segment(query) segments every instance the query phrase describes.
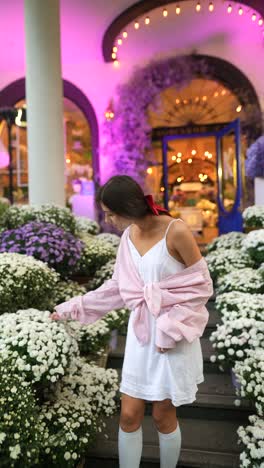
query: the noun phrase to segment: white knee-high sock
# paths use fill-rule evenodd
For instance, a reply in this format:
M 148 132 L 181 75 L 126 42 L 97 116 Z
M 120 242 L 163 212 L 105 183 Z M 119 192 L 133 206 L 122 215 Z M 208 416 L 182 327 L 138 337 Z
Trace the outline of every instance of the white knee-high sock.
M 119 468 L 139 468 L 140 464 L 143 443 L 142 438 L 142 426 L 136 431 L 130 433 L 123 431 L 119 426 L 118 442 L 119 458 Z
M 167 434 L 165 434 L 158 432 L 160 448 L 160 468 L 176 468 L 177 464 L 180 454 L 181 446 L 181 433 L 179 424 L 174 432 Z

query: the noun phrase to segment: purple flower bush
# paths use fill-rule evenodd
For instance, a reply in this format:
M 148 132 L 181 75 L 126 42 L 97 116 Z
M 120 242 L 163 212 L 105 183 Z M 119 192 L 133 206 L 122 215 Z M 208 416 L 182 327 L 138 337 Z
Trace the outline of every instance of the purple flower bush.
M 247 176 L 251 178 L 260 177 L 264 177 L 264 136 L 261 136 L 248 148 L 247 153 L 247 158 L 245 162 L 246 174 Z
M 61 228 L 49 223 L 32 222 L 16 228 L 4 231 L 0 234 L 0 252 L 14 252 L 31 256 L 44 262 L 54 269 L 63 277 L 69 276 L 75 271 L 80 258 L 83 247 L 83 243 L 77 239 L 70 233 Z

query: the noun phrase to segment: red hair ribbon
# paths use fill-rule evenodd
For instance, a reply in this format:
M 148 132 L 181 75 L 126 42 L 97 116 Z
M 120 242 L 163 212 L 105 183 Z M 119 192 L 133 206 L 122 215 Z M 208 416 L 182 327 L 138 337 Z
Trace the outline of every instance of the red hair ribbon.
M 144 197 L 150 209 L 154 215 L 158 216 L 159 214 L 159 212 L 164 212 L 168 214 L 170 216 L 169 212 L 164 208 L 160 206 L 155 203 L 152 195 L 147 195 Z

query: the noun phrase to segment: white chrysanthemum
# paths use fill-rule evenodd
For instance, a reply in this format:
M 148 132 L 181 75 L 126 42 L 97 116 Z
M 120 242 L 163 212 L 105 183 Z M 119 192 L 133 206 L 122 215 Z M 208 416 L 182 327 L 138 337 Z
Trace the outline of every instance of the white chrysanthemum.
M 245 225 L 249 227 L 253 226 L 254 227 L 264 227 L 264 206 L 253 205 L 245 209 L 242 214 L 244 221 Z
M 240 426 L 238 429 L 239 443 L 243 445 L 244 449 L 240 456 L 241 467 L 246 467 L 263 468 L 264 464 L 264 419 L 256 415 L 251 415 L 253 416 L 249 416 L 249 420 L 250 424 L 246 427 Z

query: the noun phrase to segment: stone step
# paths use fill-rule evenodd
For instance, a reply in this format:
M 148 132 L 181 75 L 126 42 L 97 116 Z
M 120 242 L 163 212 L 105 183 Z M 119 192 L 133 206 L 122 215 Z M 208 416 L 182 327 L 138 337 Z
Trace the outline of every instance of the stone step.
M 117 369 L 122 367 L 125 348 L 126 336 L 122 335 L 118 335 L 116 348 L 111 350 L 108 359 L 108 367 L 111 367 Z M 204 364 L 204 371 L 208 373 L 220 373 L 219 367 L 218 367 L 217 363 L 212 363 L 210 360 L 210 355 L 214 354 L 214 350 L 210 341 L 208 337 L 201 337 L 201 345 L 203 354 Z
M 239 407 L 233 403 L 237 399 L 230 375 L 226 374 L 205 374 L 205 381 L 199 385 L 196 401 L 191 404 L 181 406 L 177 408 L 177 413 L 179 417 L 215 420 L 219 420 L 240 421 L 241 424 L 247 422 L 248 416 L 254 413 L 255 411 L 251 403 L 243 398 Z M 146 414 L 151 416 L 152 407 L 151 403 L 146 403 Z M 119 376 L 119 382 L 121 379 L 121 369 L 117 369 Z M 119 401 L 119 395 L 116 400 Z
M 199 420 L 187 418 L 179 418 L 182 435 L 182 449 L 180 458 L 179 467 L 206 468 L 237 468 L 239 465 L 238 460 L 239 448 L 237 444 L 237 429 L 239 425 L 237 422 L 229 421 Z M 86 460 L 86 467 L 92 468 L 92 459 L 101 459 L 116 460 L 116 467 L 118 467 L 117 442 L 119 422 L 119 416 L 118 414 L 106 420 L 106 427 L 104 433 L 108 435 L 107 440 L 103 434 L 99 434 L 94 447 L 90 450 Z M 159 456 L 158 438 L 157 433 L 150 416 L 145 416 L 143 423 L 144 444 L 142 460 L 144 463 L 148 462 L 150 467 L 158 466 Z

